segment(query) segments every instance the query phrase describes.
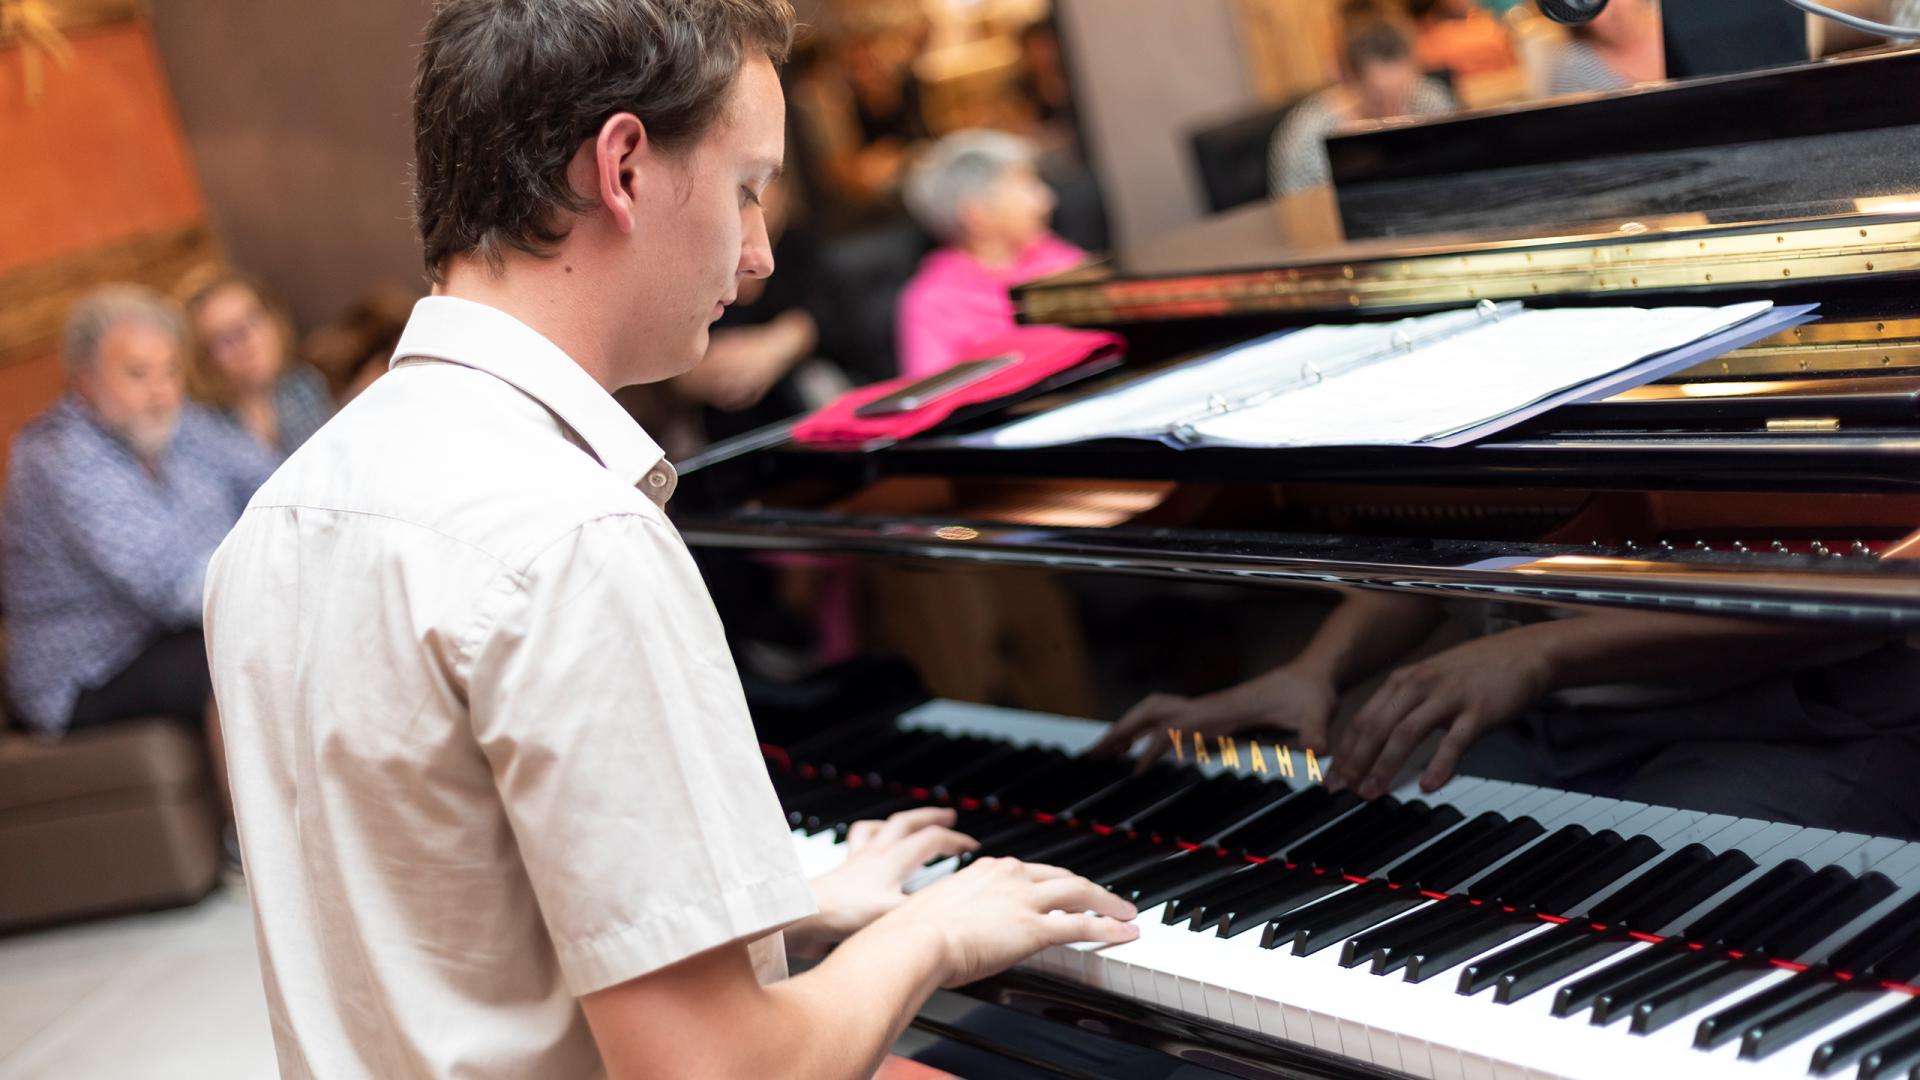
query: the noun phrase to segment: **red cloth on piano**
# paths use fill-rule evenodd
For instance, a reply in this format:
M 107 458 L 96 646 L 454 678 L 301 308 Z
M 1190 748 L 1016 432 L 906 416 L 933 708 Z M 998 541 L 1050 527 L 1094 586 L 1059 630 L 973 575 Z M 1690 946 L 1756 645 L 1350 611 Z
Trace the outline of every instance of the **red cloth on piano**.
M 794 441 L 818 444 L 842 444 L 903 439 L 935 427 L 961 408 L 1017 394 L 1083 363 L 1118 356 L 1124 349 L 1124 340 L 1116 334 L 1051 326 L 1026 326 L 982 343 L 970 350 L 967 359 L 986 358 L 1012 353 L 1019 359 L 979 381 L 941 395 L 920 408 L 896 414 L 866 418 L 855 416 L 856 408 L 919 381 L 919 376 L 905 376 L 855 389 L 797 424 L 793 430 Z

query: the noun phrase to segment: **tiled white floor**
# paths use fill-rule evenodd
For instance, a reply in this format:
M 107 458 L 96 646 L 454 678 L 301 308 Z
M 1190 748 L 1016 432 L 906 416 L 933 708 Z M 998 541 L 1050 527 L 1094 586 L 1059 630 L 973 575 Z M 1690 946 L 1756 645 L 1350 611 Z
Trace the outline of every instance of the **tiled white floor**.
M 222 889 L 192 908 L 122 918 L 44 932 L 0 938 L 0 1080 L 121 1080 L 253 1080 L 277 1075 L 244 891 Z

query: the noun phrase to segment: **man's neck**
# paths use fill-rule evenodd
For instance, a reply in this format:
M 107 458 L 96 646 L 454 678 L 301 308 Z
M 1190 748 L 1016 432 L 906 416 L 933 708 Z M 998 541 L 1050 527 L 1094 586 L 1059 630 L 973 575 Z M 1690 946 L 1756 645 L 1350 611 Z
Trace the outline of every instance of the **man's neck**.
M 586 271 L 572 266 L 562 257 L 543 259 L 513 253 L 504 270 L 497 274 L 477 259 L 457 258 L 448 265 L 444 281 L 434 289 L 435 294 L 484 304 L 512 316 L 551 341 L 610 394 L 624 384 L 615 371 L 614 353 L 607 330 L 593 319 L 595 306 L 580 282 Z

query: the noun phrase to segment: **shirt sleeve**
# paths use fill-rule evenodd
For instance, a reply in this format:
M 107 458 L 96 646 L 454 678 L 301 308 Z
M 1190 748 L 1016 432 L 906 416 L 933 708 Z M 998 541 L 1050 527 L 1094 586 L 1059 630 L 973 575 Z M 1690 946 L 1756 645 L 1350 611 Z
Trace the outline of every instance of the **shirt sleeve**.
M 1327 132 L 1335 126 L 1334 117 L 1318 98 L 1309 98 L 1294 108 L 1274 134 L 1269 151 L 1269 171 L 1270 193 L 1277 197 L 1327 182 L 1329 167 L 1324 141 Z
M 632 979 L 726 942 L 760 936 L 814 912 L 814 903 L 768 777 L 719 623 L 689 554 L 668 525 L 636 513 L 599 518 L 572 531 L 541 554 L 524 574 L 508 573 L 484 603 L 471 650 L 470 711 L 567 984 L 577 996 Z

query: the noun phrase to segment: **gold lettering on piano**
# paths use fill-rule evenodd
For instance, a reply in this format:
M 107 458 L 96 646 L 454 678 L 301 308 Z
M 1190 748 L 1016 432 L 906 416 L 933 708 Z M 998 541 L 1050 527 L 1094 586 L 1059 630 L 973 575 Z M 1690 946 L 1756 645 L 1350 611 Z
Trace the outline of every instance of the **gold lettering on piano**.
M 1323 775 L 1317 761 L 1313 750 L 1309 748 L 1305 751 L 1307 770 L 1307 780 L 1315 782 L 1323 781 Z
M 1179 729 L 1169 729 L 1167 733 L 1177 761 L 1184 763 L 1186 757 L 1183 737 L 1184 733 Z
M 1221 736 L 1218 740 L 1219 757 L 1222 766 L 1238 768 L 1242 765 L 1236 741 L 1226 736 Z
M 1279 767 L 1279 775 L 1290 780 L 1294 778 L 1295 772 L 1290 748 L 1285 746 L 1278 746 L 1274 748 Z
M 1195 764 L 1212 764 L 1212 759 L 1203 736 L 1195 731 L 1193 739 L 1193 758 Z
M 1267 775 L 1269 771 L 1264 754 L 1262 752 L 1260 744 L 1255 741 L 1249 740 L 1249 754 L 1251 761 L 1251 770 L 1252 774 Z

